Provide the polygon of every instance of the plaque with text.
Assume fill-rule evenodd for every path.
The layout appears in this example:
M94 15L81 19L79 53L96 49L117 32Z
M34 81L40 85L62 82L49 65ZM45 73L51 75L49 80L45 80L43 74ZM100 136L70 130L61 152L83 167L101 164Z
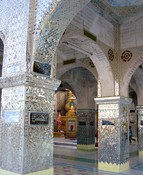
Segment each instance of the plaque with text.
M49 115L48 113L36 112L30 112L30 125L48 125Z

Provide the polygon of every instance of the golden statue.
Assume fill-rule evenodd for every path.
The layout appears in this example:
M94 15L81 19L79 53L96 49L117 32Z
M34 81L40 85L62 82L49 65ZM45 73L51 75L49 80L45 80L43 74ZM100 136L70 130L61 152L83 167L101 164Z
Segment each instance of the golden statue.
M67 111L65 116L63 117L62 118L66 125L65 126L65 137L68 138L76 138L77 132L77 120L76 111L75 102L74 102L76 99L73 94L72 91L68 91L68 97L67 102L65 106L66 111Z
M66 112L67 110L66 116L69 117L75 116L75 108L76 110L75 106L75 102L74 104L75 97L74 97L72 92L70 91L68 91L68 98L67 102L65 106Z

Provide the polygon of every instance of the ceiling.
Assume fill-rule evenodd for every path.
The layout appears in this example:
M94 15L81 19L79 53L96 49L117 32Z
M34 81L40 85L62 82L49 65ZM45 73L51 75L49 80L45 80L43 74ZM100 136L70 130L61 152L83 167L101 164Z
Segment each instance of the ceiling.
M143 0L106 0L109 5L117 7L118 6L122 6L120 7L127 6L138 6L143 5Z
M142 12L143 6L143 0L91 0L92 8L98 13L103 16L103 17L114 25L122 24L123 20L127 17L131 15L133 15L137 13ZM87 57L87 56L82 53L78 51L73 48L70 48L65 45L61 43L58 50L58 63L62 63L65 60L75 58L79 58L79 59ZM76 19L77 18L73 19L76 20ZM81 19L82 21L82 16Z
M143 0L99 0L91 0L91 1L95 8L95 10L108 20L114 24L121 24L124 18L125 18L130 15L132 15L136 13L141 12L143 8Z

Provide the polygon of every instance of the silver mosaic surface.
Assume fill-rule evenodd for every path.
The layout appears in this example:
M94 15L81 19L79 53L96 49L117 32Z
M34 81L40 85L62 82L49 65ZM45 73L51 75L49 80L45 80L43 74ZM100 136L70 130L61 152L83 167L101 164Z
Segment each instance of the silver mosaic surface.
M24 126L25 130L24 135L24 173L32 172L37 171L43 169L47 169L53 166L53 116L55 100L54 97L54 91L52 90L36 87L27 86L26 89L26 101L25 112L26 110L25 117ZM49 121L48 125L44 126L33 126L29 124L29 111L49 112Z
M36 42L38 41L37 46L34 48L37 49L33 52L35 53L34 58L42 62L47 62L53 65L53 69L55 69L56 69L53 64L52 62L54 58L55 53L60 39L64 31L70 22L77 13L81 9L90 1L88 0L84 0L80 1L74 0L70 1L66 0L63 0L57 7L49 20L45 23L40 36L40 39L34 41ZM39 33L35 33L35 38L36 38L38 34L39 37ZM52 73L56 72L57 71L53 70ZM55 76L53 73L53 77ZM43 13L42 11L41 14ZM62 14L61 12L62 10Z
M137 106L138 118L138 136L139 150L142 151L143 151L143 106Z
M23 150L23 131L24 133L23 126L23 120L25 104L25 90L24 86L16 86L18 87L5 88L2 92L2 109L1 128L1 167L7 170L15 172L22 172L23 166L22 168ZM18 117L19 119L15 122L14 123L12 117L11 120L13 121L7 120L9 116L6 115L6 111L9 115L11 112L15 112L16 111L18 115Z
M2 10L1 14L3 12L4 19L2 19L3 25L3 30L6 30L3 32L5 35L5 42L4 44L5 48L4 52L3 69L3 76L8 76L12 74L16 74L20 72L25 72L26 70L26 60L25 62L26 55L27 37L28 21L28 17L29 1L27 0L10 0L10 1L3 2L5 1L0 2L1 5L3 10Z
M45 77L33 75L20 74L22 75L5 78L1 78L1 86L6 88L3 89L2 102L2 125L1 129L2 141L2 147L1 151L2 151L1 157L2 168L11 171L19 173L27 172L32 172L52 167L53 161L53 120L52 122L55 102L54 96L54 92L61 82L53 79L48 79ZM49 112L49 122L47 126L35 126L37 127L30 126L29 119L29 111ZM14 111L18 112L19 118L17 122L9 122L9 117L5 118L4 113L6 111L12 112ZM15 87L8 88L8 86L13 86Z
M103 162L115 164L120 164L124 163L129 160L128 159L129 155L128 150L128 143L129 145L128 136L128 111L126 102L121 102L120 100L115 102L114 103L112 99L111 102L104 100L103 99L103 104L99 104L98 116L98 132L99 130L98 137L99 138L98 143L99 153L98 158L100 162Z

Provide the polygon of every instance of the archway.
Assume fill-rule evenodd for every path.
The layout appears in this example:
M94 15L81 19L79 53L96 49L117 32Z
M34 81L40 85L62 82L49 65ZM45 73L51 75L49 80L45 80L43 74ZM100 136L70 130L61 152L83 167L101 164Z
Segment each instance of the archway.
M70 144L68 143L69 146L73 145L75 148L75 145L80 145L84 144L84 138L86 141L87 134L86 136L86 132L89 133L88 138L89 139L93 140L93 145L92 149L95 149L95 133L96 133L95 129L97 121L95 117L95 112L96 114L95 107L94 97L98 96L97 95L97 82L95 78L90 71L85 68L81 67L76 67L64 72L64 73L60 78L60 80L63 82L67 82L64 84L68 84L68 86L66 86L63 84L61 88L59 86L59 89L66 88L70 87L70 91L71 89L75 94L77 100L76 105L77 125L77 138L74 139L76 140L71 140L71 142ZM80 125L81 121L84 117L85 122L87 122L86 125ZM62 144L65 146L62 138L61 140L61 146ZM81 134L81 131L84 130L85 132ZM63 96L65 92L62 92L62 94ZM89 145L89 143L86 143L85 145ZM77 144L75 144L75 143L77 139ZM90 124L91 126L89 127L88 125ZM60 142L59 138L58 141ZM74 141L74 145L73 143Z
M58 3L56 8L54 9L52 14L49 19L44 21L44 24L41 29L40 27L40 31L38 34L38 38L39 39L35 39L35 49L33 53L33 56L35 60L38 60L42 62L46 62L52 65L52 73L51 77L55 77L56 67L54 58L55 54L59 41L62 36L62 35L66 28L73 18L90 0L83 0L81 1L73 0L69 2L68 0L63 0ZM35 37L36 38L37 38L37 32ZM61 10L62 8L62 12Z
M99 96L103 96L101 97L108 96L114 96L115 91L114 90L114 78L111 66L107 58L104 53L98 45L98 44L94 42L90 39L89 38L82 35L78 36L75 36L64 41L64 45L65 44L69 47L76 49L88 56L92 61L96 69L98 76L98 82L101 82L98 84L100 87L100 91L98 95ZM111 83L106 83L109 82Z

